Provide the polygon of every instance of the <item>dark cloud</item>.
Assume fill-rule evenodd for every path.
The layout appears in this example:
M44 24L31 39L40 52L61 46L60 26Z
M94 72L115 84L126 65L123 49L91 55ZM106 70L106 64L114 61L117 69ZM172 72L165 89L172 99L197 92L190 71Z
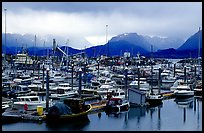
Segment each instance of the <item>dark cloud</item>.
M36 32L36 28L40 32L46 33L46 32L50 33L54 32L62 35L67 34L73 34L87 37L92 38L93 36L97 37L105 35L105 25L108 24L109 26L109 35L111 36L131 32L136 32L143 35L154 35L170 37L178 37L184 39L186 39L196 32L197 32L199 26L202 26L202 2L2 2L2 8L6 8L8 13L8 24L9 26L8 31L14 32L22 30L22 32L30 31ZM29 22L32 27L26 27ZM51 26L56 29L51 30Z

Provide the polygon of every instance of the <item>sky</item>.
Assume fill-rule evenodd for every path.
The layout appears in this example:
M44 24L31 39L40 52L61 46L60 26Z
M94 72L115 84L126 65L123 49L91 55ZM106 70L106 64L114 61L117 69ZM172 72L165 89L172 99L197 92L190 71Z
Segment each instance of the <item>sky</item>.
M41 36L51 35L54 36L59 36L63 37L65 42L69 39L70 46L74 48L81 48L104 44L114 36L125 33L137 33L140 35L144 35L166 37L176 37L185 40L198 31L198 27L202 27L202 2L2 2L2 33L5 33L5 17L6 19L6 33L33 34ZM8 9L5 13L4 9Z

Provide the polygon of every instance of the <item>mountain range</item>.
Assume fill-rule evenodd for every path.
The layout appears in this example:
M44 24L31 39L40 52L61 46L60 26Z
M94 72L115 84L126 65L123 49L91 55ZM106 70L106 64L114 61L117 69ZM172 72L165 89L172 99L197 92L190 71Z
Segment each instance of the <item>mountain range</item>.
M153 46L154 57L171 58L175 58L198 57L198 41L200 35L200 51L202 56L202 30L189 37L185 42L181 39L177 38L173 38L153 37L140 35L136 33L127 33L121 34L111 38L106 44L102 45L94 46L81 50L72 48L65 44L63 38L58 37L56 40L58 45L61 46L61 49L70 55L78 53L82 51L86 52L87 56L91 57L96 56L102 55L115 56L121 56L125 52L130 52L135 57L138 52L142 55L150 56L151 50L151 46ZM6 52L9 54L15 54L22 51L22 47L27 48L30 56L35 54L40 56L47 55L48 48L51 53L53 35L46 38L46 42L44 42L43 37L37 37L36 46L35 43L35 39L34 35L28 34L23 35L17 34L7 34L7 41ZM2 34L2 53L4 53L4 46L5 34ZM66 52L65 49L69 49ZM82 39L84 43L84 40Z

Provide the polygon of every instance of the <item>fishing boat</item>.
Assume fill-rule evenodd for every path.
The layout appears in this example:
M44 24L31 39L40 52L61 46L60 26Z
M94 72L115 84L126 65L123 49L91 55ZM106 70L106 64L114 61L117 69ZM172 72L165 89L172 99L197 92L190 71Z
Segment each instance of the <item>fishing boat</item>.
M130 105L129 101L126 100L121 98L115 98L113 97L109 99L106 105L105 110L106 114L115 113L123 112L124 111L128 111L130 107Z
M40 96L20 96L19 98L18 96L15 102L13 102L13 107L14 109L23 110L36 110L37 108L37 106L43 106L41 107L46 108L46 101L41 101L39 97Z
M64 119L67 123L68 121L72 122L74 120L85 119L83 118L87 119L88 118L88 114L92 109L92 108L91 104L89 104L85 105L84 100L79 98L67 98L66 100L65 98L63 102L59 102L55 103L56 104L51 107L50 106L48 113L46 115L46 121L49 122L53 122L53 120L60 119L60 121L64 121Z

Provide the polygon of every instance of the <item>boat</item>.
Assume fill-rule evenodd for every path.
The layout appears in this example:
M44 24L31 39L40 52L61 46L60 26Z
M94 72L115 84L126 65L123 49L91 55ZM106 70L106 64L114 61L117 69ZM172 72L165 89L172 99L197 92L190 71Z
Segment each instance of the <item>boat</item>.
M101 95L96 91L98 90L93 89L89 89L85 88L81 90L81 98L89 100L87 99L96 99L101 100L102 99Z
M32 84L28 85L28 88L32 90L33 91L41 91L42 89L42 82L41 84L40 80L34 80Z
M202 96L202 81L199 81L196 85L196 87L194 89L194 94L197 96Z
M107 96L108 90L113 88L113 86L112 85L108 85L104 84L105 85L102 85L98 88L100 89L97 89L98 94L102 96L103 99Z
M194 91L191 91L190 87L186 85L180 85L180 87L179 85L175 91L174 89L174 96L177 98L182 98L193 97L194 95Z
M173 86L170 87L171 92L172 91L177 90L177 88L182 88L180 87L185 88L189 88L190 90L190 86L186 85L184 82L184 80L180 79L179 79L175 81L173 85Z
M4 106L2 103L2 112L3 114L8 107L9 109L9 105L4 104Z
M0 112L4 113L7 108L10 108L11 102L12 101L6 98L2 97L2 111Z
M140 81L140 86L139 90L144 91L144 92L149 91L149 87L150 87L149 83L148 83L145 81ZM129 84L132 88L137 89L138 89L138 82L139 81L135 80L133 81Z
M114 98L118 98L125 99L125 91L123 89L117 88L110 88L112 89L108 89L107 96L103 98L106 98L104 99Z
M40 101L40 100L39 96L19 96L21 97L17 97L16 101L13 102L13 109L24 110L36 110L37 108L37 106L43 106L41 107L46 108L46 101Z
M55 83L64 82L65 78L65 77L62 76L62 74L56 71L52 71L52 77L51 75L50 80L54 82Z
M87 119L88 118L88 114L92 109L92 108L91 104L89 104L85 105L85 103L83 99L77 98L67 98L66 100L65 98L63 102L58 102L54 104L54 105L50 107L47 114L46 115L46 121L49 122L55 122L52 120L58 120L62 121L71 122L74 120L85 119L83 118Z
M113 97L109 99L105 107L105 110L106 114L117 113L123 112L124 111L128 111L130 107L130 105L129 101L126 100L118 97L118 98Z
M48 85L53 87L49 88L49 92L52 93L58 93L59 88L60 89L62 89L66 92L70 92L68 91L72 90L72 88L69 83L60 83L58 86L54 83L48 83L50 84ZM51 86L51 84L52 84L52 85ZM54 86L55 86L55 87L54 88Z
M66 98L69 98L78 97L78 95L79 95L77 90L73 90L70 88L71 89L66 89L66 92L65 89L59 88L56 90L56 93L50 95L49 98L55 100L60 100L60 101Z
M146 97L146 102L148 102L150 106L154 106L161 105L162 104L163 96L160 94L155 94L151 93L153 94L149 93L148 94Z
M22 95L26 95L26 94L31 92L31 88L30 90L27 86L23 85L16 85L12 87L12 91L18 96Z

